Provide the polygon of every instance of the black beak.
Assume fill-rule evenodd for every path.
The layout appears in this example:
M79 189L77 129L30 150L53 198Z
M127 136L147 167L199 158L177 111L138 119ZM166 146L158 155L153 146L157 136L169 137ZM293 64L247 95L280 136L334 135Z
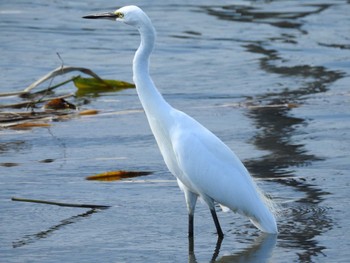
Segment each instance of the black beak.
M111 12L107 12L105 13L93 14L85 16L81 17L83 18L88 19L103 19L116 20L117 16L118 17L115 13Z

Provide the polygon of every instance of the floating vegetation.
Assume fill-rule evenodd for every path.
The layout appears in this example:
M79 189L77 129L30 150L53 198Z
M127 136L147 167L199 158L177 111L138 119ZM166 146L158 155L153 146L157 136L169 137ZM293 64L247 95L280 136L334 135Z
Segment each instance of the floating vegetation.
M29 129L35 127L50 127L49 122L69 117L91 115L99 114L97 110L93 109L84 110L80 111L78 106L66 99L76 96L83 96L87 94L97 94L101 92L114 92L129 88L135 88L134 84L118 80L105 80L101 78L95 73L89 69L80 67L66 66L61 66L43 76L23 90L21 91L0 93L0 97L10 97L17 96L21 101L13 103L4 104L0 104L0 109L15 109L26 108L25 112L12 111L0 112L0 128ZM76 71L89 75L91 78L84 78L80 76L75 76L55 85L51 85L52 80L57 76L73 72ZM72 93L59 96L55 95L53 91L58 88L72 81L77 89L76 94ZM38 91L32 91L47 80L51 81L49 87Z
M122 81L114 80L104 80L93 78L83 78L79 76L73 79L74 84L78 90L76 94L79 96L85 95L90 93L109 92L119 91L125 89L131 88L135 88L134 84Z
M111 171L94 175L86 177L86 180L108 181L114 181L123 179L136 177L148 175L153 173L149 171L129 171L119 170L117 171Z
M0 112L0 128L24 129L29 129L35 127L50 127L50 123L52 120L56 120L72 113L68 112L52 111L48 112L44 111L37 112L29 111L24 112Z
M240 108L240 107L249 109L250 110L261 110L275 108L282 108L291 109L299 107L301 105L294 103L275 103L271 102L263 103L260 101L257 102L253 101L244 101L246 102L232 103L226 103L219 106L217 107L225 107Z
M11 128L14 129L22 130L23 128L23 130L32 128L37 127L48 127L52 126L48 123L32 122L22 122L24 123L20 123L12 125Z

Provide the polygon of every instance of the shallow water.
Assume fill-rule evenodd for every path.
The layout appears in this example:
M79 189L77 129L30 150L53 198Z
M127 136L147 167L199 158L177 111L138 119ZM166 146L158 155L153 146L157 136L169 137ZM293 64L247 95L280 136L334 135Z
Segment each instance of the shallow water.
M136 1L151 17L158 32L158 42L152 60L152 75L160 90L171 104L193 116L214 132L237 153L260 183L281 207L278 223L280 232L277 238L261 234L245 219L232 213L218 213L226 238L217 245L214 225L205 205L198 203L195 219L194 253L189 253L189 241L187 237L187 215L183 195L163 163L134 90L85 97L90 101L81 108L101 110L99 115L54 122L50 128L37 128L29 130L0 130L0 254L3 262L141 262L207 262L214 260L221 262L348 262L350 257L349 220L349 150L350 146L349 89L350 80L349 1L222 1L213 5L213 1L163 1L148 3ZM92 21L80 19L85 14L116 9L114 5L124 6L128 1L88 1L12 1L0 4L1 92L21 89L62 63L55 53L60 54L65 64L90 68L105 78L132 81L131 61L139 39L134 29L107 21ZM117 182L85 181L85 176L117 169L154 171L153 175ZM93 211L11 201L12 196L68 202L112 205L108 210ZM76 90L71 84L57 94ZM83 104L81 98L69 101ZM0 99L2 103L12 99Z

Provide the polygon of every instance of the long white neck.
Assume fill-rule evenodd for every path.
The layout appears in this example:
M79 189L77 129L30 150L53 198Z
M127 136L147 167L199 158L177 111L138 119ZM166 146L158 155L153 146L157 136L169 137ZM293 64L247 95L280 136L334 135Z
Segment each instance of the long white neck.
M151 125L150 118L160 118L167 112L171 109L170 105L166 102L155 86L149 74L149 58L153 50L156 36L156 33L154 28L150 22L145 25L141 25L138 29L140 33L141 37L141 41L140 45L135 54L133 62L133 78L136 85L137 92L142 105L146 113L148 119Z
M146 114L147 119L165 161L168 167L173 167L172 160L175 158L171 158L169 154L169 149L171 148L170 133L172 128L175 123L172 117L174 109L166 102L155 86L149 74L149 58L153 50L156 36L155 30L146 14L143 18L143 23L138 27L141 37L141 43L135 55L133 63L133 77L139 98Z

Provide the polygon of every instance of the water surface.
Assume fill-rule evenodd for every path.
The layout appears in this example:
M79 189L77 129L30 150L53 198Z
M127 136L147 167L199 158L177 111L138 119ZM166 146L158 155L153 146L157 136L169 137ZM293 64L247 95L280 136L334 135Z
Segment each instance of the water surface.
M212 260L222 262L347 262L350 257L349 218L349 172L350 124L349 119L350 27L349 20L350 6L348 1L299 1L200 1L153 1L149 3L135 1L151 16L158 33L158 40L152 60L151 73L160 90L172 105L192 115L215 133L236 152L262 187L281 207L278 223L280 234L276 237L263 235L245 219L232 213L218 213L225 237L222 243L217 244L215 228L206 206L199 202L195 217L194 253L189 253L189 241L187 237L187 215L184 198L171 174L166 169L149 128L134 89L69 100L87 109L98 109L101 114L51 123L52 127L27 130L0 130L0 253L3 262L95 262L208 262ZM62 63L55 53L60 53L65 65L89 67L104 78L132 81L131 66L133 54L138 45L139 37L133 28L107 21L84 21L80 16L100 11L108 11L129 3L125 1L90 1L12 1L0 4L1 92L19 90ZM86 181L85 176L118 169L152 171L153 175L117 182ZM12 202L12 196L68 202L94 203L113 206L105 211ZM76 91L73 85L67 85L56 94ZM1 98L1 104L17 98Z

